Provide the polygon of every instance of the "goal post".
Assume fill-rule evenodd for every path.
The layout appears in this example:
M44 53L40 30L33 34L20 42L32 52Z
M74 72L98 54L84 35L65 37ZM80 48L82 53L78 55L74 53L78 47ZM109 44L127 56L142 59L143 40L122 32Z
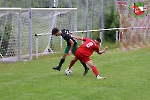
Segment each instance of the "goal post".
M32 60L32 57L36 55L37 53L40 54L46 54L56 52L61 52L61 50L65 45L65 41L60 37L56 37L49 34L54 27L56 27L60 29L60 30L64 28L69 30L72 31L77 31L77 8L0 8L0 61L4 61L8 62L9 61L13 61ZM37 35L36 42L35 39L35 34L40 34L42 35ZM46 33L48 35L43 35ZM36 45L38 42L38 46Z
M71 31L77 31L77 8L31 8L32 12L32 34L34 34L34 40L32 44L33 44L33 53L36 53L36 58L37 60L39 55L43 55L56 52L61 52L62 48L64 48L65 44L66 44L64 40L60 37L52 36L51 31L52 29L56 27L61 30L62 29L67 29Z

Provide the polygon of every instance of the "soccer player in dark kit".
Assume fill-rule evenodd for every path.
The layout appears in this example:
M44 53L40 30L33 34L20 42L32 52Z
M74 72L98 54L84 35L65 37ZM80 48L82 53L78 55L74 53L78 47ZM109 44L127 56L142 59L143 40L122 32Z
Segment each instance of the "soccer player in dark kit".
M60 70L63 63L64 63L67 56L67 55L74 54L75 56L75 53L78 47L77 42L72 38L70 34L73 34L71 32L65 29L62 29L61 31L57 28L53 28L52 31L52 35L58 36L62 36L63 38L67 43L67 45L64 51L64 53L61 59L60 60L59 64L58 65L58 66L52 68L55 70L61 71ZM85 70L84 73L84 75L86 75L89 69L86 65L86 64L81 62Z

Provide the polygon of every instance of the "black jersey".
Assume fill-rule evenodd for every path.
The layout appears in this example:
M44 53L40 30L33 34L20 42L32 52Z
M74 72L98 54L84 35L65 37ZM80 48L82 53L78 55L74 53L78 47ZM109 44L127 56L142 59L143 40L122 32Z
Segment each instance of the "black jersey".
M71 47L69 46L71 46L70 39L74 42L74 47L77 43L70 35L68 30L64 29L61 30L62 34L61 35L66 42L67 42L67 46Z

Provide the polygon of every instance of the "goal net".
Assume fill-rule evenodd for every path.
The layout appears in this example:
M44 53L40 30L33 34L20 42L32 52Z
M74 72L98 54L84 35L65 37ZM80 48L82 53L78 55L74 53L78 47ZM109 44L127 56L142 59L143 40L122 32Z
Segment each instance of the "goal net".
M119 16L120 22L120 27L125 29L121 29L120 32L120 45L122 50L128 50L130 49L143 47L148 46L150 45L150 20L149 22L150 17L150 13L148 13L149 7L149 5L148 5L150 2L147 0L116 0L116 4L118 5ZM140 13L144 13L142 14L140 16Z
M0 8L0 61L16 61L21 60L19 61L26 60L32 60L32 56L37 54L41 54L41 55L50 53L59 52L60 52L62 48L66 45L66 42L60 37L52 36L50 32L55 27L59 28L60 30L65 28L71 31L77 31L77 8L33 8L27 9L23 8Z
M56 27L61 30L62 29L67 29L71 31L76 31L77 29L77 10L76 8L31 8L32 12L32 32L33 36L35 34L33 41L33 53L37 52L36 53L36 56L45 54L50 53L56 52L60 52L62 48L66 45L66 42L60 37L52 36L50 32L51 32L52 29Z
M20 27L21 23L21 8L0 8L0 61L3 60L9 61L12 60L21 59L21 54L20 49L21 51L21 46L20 42L21 43L19 38L21 33Z

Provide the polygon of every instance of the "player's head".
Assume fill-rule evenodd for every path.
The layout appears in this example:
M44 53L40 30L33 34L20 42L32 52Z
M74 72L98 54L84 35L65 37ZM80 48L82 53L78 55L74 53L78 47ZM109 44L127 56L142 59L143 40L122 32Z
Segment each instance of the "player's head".
M101 39L99 38L97 38L96 41L97 43L101 43Z
M52 35L59 36L61 35L61 30L60 32L58 28L53 28L52 31Z

